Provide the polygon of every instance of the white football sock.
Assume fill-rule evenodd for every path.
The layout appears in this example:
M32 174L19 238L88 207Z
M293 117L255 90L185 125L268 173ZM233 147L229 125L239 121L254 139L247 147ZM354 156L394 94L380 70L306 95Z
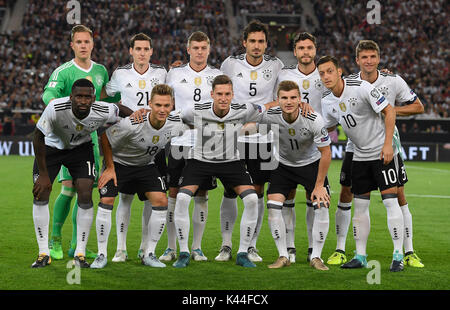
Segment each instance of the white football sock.
M244 252L247 253L250 243L254 233L257 221L258 213L258 197L256 193L250 193L243 197L242 199L244 206L244 210L241 218L240 227L240 241L238 253Z
M267 202L268 212L268 223L279 254L279 256L283 256L287 258L289 257L288 255L286 243L286 228L285 223L283 219L282 213L283 203L276 201L270 200Z
M383 203L385 205L387 212L387 220L389 232L390 232L394 247L394 253L403 253L404 224L403 219L403 215L397 200L397 195L382 195Z
M111 215L113 207L112 205L108 205L99 203L97 211L96 222L96 228L98 248L98 255L102 254L107 258L107 250L108 240L111 228Z
M130 220L131 210L131 206L134 196L135 195L131 195L119 193L119 202L117 207L116 216L116 224L117 246L117 250L127 250L126 243L128 227Z
M147 256L151 253L155 254L155 249L158 242L164 230L165 225L166 221L167 211L167 207L166 206L162 207L153 207L149 221L148 229L149 229L148 233L148 237L144 245L145 249L145 256Z
M336 250L340 250L345 251L346 239L351 220L351 207L352 203L343 203L339 201L337 209L335 215L335 224L337 240Z
M412 216L409 210L408 204L407 204L403 206L400 206L401 211L402 211L404 223L404 245L403 243L405 253L412 252L414 251L413 246L413 229Z
M233 230L237 217L238 213L237 200L236 198L228 198L224 196L221 203L220 212L221 227L222 239L222 246L227 246L232 248L232 234Z
M314 217L315 213L314 212L314 208L312 204L312 201L308 200L306 202L306 221L308 240L308 248L313 248L313 241L312 232L314 221Z
M282 216L285 224L286 230L286 242L287 248L295 248L295 226L296 222L295 203L295 199L290 199L292 200L286 200L283 205L282 212Z
M176 198L168 197L168 208L166 222L167 237L168 241L168 245L167 247L176 251L177 249L177 238L175 226L175 210Z
M188 242L190 226L189 211L189 206L192 196L187 194L183 192L179 192L176 199L175 214L175 226L177 234L179 246L180 246L180 252L189 252Z
M142 216L142 232L141 243L139 249L143 249L145 253L145 246L147 243L149 228L149 222L152 212L152 206L149 200L145 200L144 203L143 211Z
M193 233L192 250L197 249L201 249L201 245L203 234L205 229L208 212L208 196L194 196L194 207L192 219L193 229Z
M48 202L49 201L45 202L33 201L33 219L35 230L36 237L39 249L39 254L43 254L50 255L50 252L48 244L49 222L49 217L50 219L49 213Z
M91 203L90 207L86 206L80 206L80 203L78 203L77 220L77 244L75 252L75 255L81 255L85 256L87 242L88 242L90 231L92 224L94 216L94 210Z
M368 199L354 197L354 215L352 220L353 224L353 233L356 245L356 254L362 255L366 255L367 242L370 230L370 216L369 212L370 198Z
M322 250L329 230L329 211L327 207L322 207L315 210L314 222L312 234L313 238L313 250L311 255L311 259L317 257L321 257Z
M265 205L264 200L264 196L262 193L262 197L259 197L258 195L258 209L257 222L255 227L255 231L254 233L251 241L249 247L253 247L256 248L256 244L262 225L264 215Z

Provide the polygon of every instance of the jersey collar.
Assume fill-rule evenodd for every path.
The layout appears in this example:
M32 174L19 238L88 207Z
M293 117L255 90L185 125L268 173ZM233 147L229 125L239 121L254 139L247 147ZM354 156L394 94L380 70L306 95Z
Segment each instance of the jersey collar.
M87 68L87 70L79 66L75 61L75 59L72 59L72 62L76 68L77 67L80 70L84 72L89 73L92 69L95 62L92 60L91 59L91 64L89 68L88 70Z

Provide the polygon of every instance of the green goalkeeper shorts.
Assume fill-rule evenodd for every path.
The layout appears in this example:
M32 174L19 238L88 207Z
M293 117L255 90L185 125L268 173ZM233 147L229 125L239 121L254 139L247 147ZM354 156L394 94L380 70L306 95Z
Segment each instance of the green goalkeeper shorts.
M95 176L94 187L96 187L98 182L100 167L100 156L97 131L91 133L91 139L92 137L94 155L95 163L95 169L94 174ZM73 180L70 174L68 169L64 166L61 166L61 168L58 177L58 182Z

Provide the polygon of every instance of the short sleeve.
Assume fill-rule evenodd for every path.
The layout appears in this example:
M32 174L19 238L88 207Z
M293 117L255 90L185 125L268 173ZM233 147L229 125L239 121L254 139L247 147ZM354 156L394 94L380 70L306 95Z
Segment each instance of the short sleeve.
M45 109L36 125L37 128L46 136L47 136L52 133L53 129L53 122L55 114L54 110L54 106L53 104L49 104Z

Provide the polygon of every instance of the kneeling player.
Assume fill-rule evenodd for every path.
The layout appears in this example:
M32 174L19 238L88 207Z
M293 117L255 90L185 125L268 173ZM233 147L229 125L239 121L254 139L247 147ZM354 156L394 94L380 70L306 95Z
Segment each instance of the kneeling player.
M168 85L158 84L152 90L149 105L152 111L144 117L144 122L138 123L128 117L107 130L101 137L101 144L105 158L106 168L100 177L99 184L101 200L99 204L96 222L98 246L98 255L90 268L104 268L107 263L107 244L111 226L111 214L115 198L118 193L133 194L137 193L141 201L149 200L153 208L150 216L147 242L144 246L145 252L141 259L143 264L153 267L166 267L155 256L155 248L164 229L166 220L167 208L166 186L154 162L155 156L170 140L172 136L177 135L183 130L184 126L179 116L170 113L173 107L173 91Z
M78 196L77 231L77 245L74 259L74 263L82 268L90 267L85 258L86 247L93 218L92 190L96 172L92 144L91 133L106 124L118 122L119 109L116 105L95 101L95 92L94 85L88 79L79 79L73 85L70 97L56 99L49 103L36 126L33 142L36 155L33 171L34 180L33 193L34 198L33 207L33 218L39 249L39 256L32 266L34 268L44 267L51 263L48 241L49 212L48 203L52 188L52 184L62 165L67 167L73 179ZM127 116L131 110L121 106L121 111L128 111Z
M312 229L312 251L310 265L319 270L328 270L320 257L329 228L329 216L328 209L330 202L327 174L331 159L330 140L322 118L320 114L314 113L305 116L301 115L299 106L300 98L300 91L298 85L291 81L284 81L279 84L277 92L279 107L271 109L264 113L259 123L278 125L278 130L274 130L275 134L275 139L279 144L279 166L271 173L267 205L269 226L280 256L269 268L279 268L290 265L286 242L286 227L282 213L283 205L292 190L296 189L299 183L305 187L308 199L313 202L315 214Z
M214 176L220 178L226 188L232 189L243 199L244 207L240 228L240 243L236 263L244 267L257 267L254 263L249 260L247 251L256 228L258 212L258 197L252 183L250 176L241 161L236 147L238 134L243 124L250 121L262 111L265 107L248 104L231 103L233 96L233 87L231 79L225 75L219 75L213 80L211 96L214 102L196 104L193 111L186 111L182 113L183 120L188 124L193 124L197 130L197 140L195 145L191 150L190 156L184 169L182 182L176 199L175 212L175 223L180 249L179 259L172 266L179 268L185 267L189 264L190 258L188 239L190 226L189 215L189 204L192 197L202 183Z

